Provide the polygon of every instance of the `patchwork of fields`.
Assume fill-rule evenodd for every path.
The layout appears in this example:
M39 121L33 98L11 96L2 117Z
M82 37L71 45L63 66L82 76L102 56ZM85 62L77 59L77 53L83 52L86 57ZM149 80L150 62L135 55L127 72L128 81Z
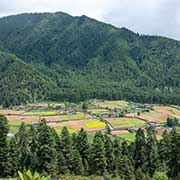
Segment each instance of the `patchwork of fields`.
M124 101L103 101L98 100L91 102L91 107L90 104L86 112L81 109L71 109L67 112L56 109L49 109L47 104L43 102L43 106L33 104L33 108L32 110L25 108L20 110L16 108L12 109L0 109L0 113L5 115L9 121L11 133L17 132L22 122L24 122L28 124L37 123L42 119L46 119L49 126L54 127L57 132L60 133L63 127L66 126L71 134L77 132L82 128L91 134L97 131L105 131L109 125L112 131L111 134L132 141L135 137L135 133L130 132L126 129L133 128L146 127L147 122L153 122L158 124L165 125L168 117L173 117L180 118L180 106L165 106L149 105L145 105ZM79 104L77 107L79 108Z

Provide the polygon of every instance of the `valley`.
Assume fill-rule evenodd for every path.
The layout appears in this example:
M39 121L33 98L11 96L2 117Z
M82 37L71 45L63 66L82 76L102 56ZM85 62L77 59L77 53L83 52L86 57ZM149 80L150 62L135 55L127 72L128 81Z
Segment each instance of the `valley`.
M135 132L140 128L146 129L151 125L155 127L158 133L159 139L165 129L170 129L167 126L167 118L175 118L180 119L180 107L171 105L172 106L149 104L144 104L125 101L120 101L98 100L94 99L94 100L85 101L78 104L74 103L68 103L46 102L30 104L12 107L11 109L5 109L1 108L0 113L6 116L9 121L10 129L10 133L16 133L22 122L36 126L37 126L42 119L46 120L47 124L55 129L59 134L64 126L66 126L70 133L77 133L82 127L91 137L96 132L100 131L104 132L108 132L112 136L116 136L132 141L135 137Z

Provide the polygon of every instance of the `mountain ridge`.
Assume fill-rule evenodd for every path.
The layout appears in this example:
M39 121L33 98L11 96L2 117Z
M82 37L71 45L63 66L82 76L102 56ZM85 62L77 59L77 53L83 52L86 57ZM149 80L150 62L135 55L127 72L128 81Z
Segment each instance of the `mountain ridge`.
M23 61L31 65L35 69L50 79L54 83L57 88L44 98L51 100L62 100L79 101L91 98L127 99L148 102L179 103L180 93L180 42L175 40L158 36L146 36L135 33L125 28L117 28L113 26L93 19L86 16L74 17L67 14L66 13L49 13L23 14L0 19L0 49L5 52L14 54Z

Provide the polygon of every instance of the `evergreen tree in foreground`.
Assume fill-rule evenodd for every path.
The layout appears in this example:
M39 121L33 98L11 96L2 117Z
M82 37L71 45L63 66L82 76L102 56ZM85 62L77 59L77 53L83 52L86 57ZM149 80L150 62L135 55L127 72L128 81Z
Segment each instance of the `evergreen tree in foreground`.
M90 159L91 157L90 167L91 165L90 170L92 174L94 174L98 175L102 175L106 172L106 168L107 164L106 163L105 153L104 142L103 143L102 138L100 134L98 132L94 137L92 146L91 150L91 154Z
M57 162L57 155L55 147L56 146L55 141L51 128L47 125L45 121L42 121L39 126L38 129L38 145L37 149L38 165L38 172L39 172L46 175L52 175L56 174Z
M8 162L8 146L7 135L9 131L9 129L8 122L6 117L2 115L0 115L0 177L5 177L10 174L9 173L8 171L11 169L9 169L11 165Z

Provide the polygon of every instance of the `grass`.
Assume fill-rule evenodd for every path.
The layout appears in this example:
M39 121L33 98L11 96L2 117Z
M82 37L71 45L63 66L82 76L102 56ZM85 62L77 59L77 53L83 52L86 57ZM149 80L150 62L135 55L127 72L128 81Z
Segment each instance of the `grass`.
M94 114L99 115L101 115L101 113L109 111L106 109L90 109L87 111L89 111Z
M88 121L84 123L87 128L99 128L104 127L107 125L103 122L99 121Z
M127 106L128 106L128 102L126 101L103 101L105 102L101 101L98 101L97 104L98 105L101 107L107 108L106 107L110 108L114 108L118 106L122 107Z
M10 131L15 134L16 133L17 133L22 122L14 120L10 120L12 121L8 121L9 127L10 127ZM30 124L28 123L26 122L26 124Z
M61 134L61 132L63 128L64 127L51 127L55 129L58 134ZM70 134L75 133L76 133L76 130L72 128L67 127Z
M58 113L58 111L33 111L29 112L25 112L24 115L33 116L40 116L38 115L44 116L57 115Z
M75 114L70 114L60 115L60 119L63 120L80 120L85 118L85 114L80 112L79 112Z
M145 122L137 119L122 118L114 118L112 119L107 119L111 124L113 126L123 127L138 126L144 126L145 124Z
M136 133L130 133L126 134L123 134L115 135L123 139L130 141L134 141L135 139L135 137Z

